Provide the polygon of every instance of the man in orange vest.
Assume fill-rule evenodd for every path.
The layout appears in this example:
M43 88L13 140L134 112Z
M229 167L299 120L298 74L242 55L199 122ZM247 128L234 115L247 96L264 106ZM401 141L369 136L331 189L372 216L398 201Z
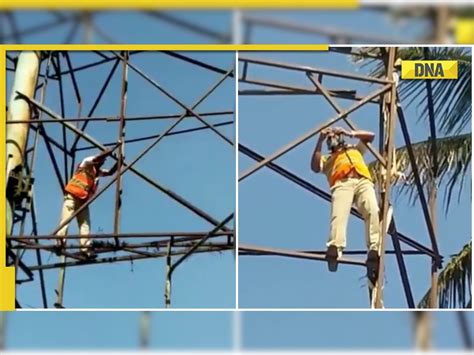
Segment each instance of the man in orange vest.
M111 155L114 149L109 149L98 155L85 158L78 166L73 176L65 187L64 201L61 218L60 225L74 214L90 197L94 195L98 185L98 177L109 176L115 173L117 169L117 162L110 170L101 169L107 157ZM86 207L76 216L79 229L79 234L84 237L80 239L80 254L85 257L92 258L97 256L90 247L91 241L88 236L90 232L90 223L89 208ZM70 223L66 223L56 234L58 237L56 245L59 250L63 248L65 244L65 237Z
M365 220L366 242L368 250L367 261L368 275L371 280L376 277L375 273L378 268L380 232L379 221L379 208L371 174L363 158L366 148L365 144L372 142L375 136L372 132L359 130L350 132L338 127L333 129L329 128L321 131L311 161L311 168L315 173L323 172L327 177L331 191L331 211L330 232L327 247L326 257L330 271L337 271L337 259L342 256L342 252L346 246L346 231L349 216L353 203ZM360 139L356 146L345 143L344 136ZM322 145L325 139L330 155L321 155Z

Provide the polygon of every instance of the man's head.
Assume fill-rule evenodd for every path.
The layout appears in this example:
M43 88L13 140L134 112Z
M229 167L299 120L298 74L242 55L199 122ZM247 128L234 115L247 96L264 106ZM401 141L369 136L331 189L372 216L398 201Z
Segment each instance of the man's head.
M329 151L334 152L341 148L345 145L344 137L343 136L340 132L336 132L330 129L326 135L326 141L327 147Z

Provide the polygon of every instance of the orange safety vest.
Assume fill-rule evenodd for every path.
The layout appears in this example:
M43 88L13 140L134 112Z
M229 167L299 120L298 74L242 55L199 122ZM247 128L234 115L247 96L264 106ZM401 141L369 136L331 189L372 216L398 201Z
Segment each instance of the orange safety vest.
M74 175L65 187L65 191L77 198L84 200L91 196L95 193L96 188L96 184L95 180L97 176L97 171L95 167L88 168L84 168L78 167Z
M338 181L349 175L351 171L355 170L359 175L372 181L372 177L360 151L354 147L350 147L345 150L342 150L336 153L333 153L330 157L325 159L324 164L324 172L325 172L331 187Z

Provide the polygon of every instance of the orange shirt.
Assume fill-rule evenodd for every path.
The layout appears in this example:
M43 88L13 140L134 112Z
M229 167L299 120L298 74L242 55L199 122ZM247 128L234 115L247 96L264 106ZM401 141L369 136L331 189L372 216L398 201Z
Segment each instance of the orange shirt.
M368 168L363 158L363 145L360 144L356 146L350 146L345 149L340 150L328 156L327 155L322 157L322 170L326 175L330 186L332 187L337 181L342 179L349 175L353 170L359 175L372 181L372 177Z

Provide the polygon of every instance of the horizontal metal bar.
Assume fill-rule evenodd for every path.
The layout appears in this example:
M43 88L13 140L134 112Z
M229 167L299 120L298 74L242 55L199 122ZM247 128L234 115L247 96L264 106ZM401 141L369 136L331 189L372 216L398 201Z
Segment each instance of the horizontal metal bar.
M378 60L382 61L383 59L383 55L378 55L374 53L370 52L355 52L351 51L355 48L356 49L362 49L362 47L336 47L330 46L328 51L333 52L339 54L348 55L352 57L357 56L374 60ZM370 48L375 49L375 46Z
M48 270L66 267L73 267L89 265L95 265L109 263L115 263L122 262L139 260L144 259L165 257L168 254L165 252L159 252L161 253L156 253L151 256L140 255L134 256L122 256L101 258L93 260L75 261L63 263L58 263L48 264L41 266L34 266L30 267L30 271L43 270ZM234 250L233 246L227 246L223 245L218 247L195 251L195 253L200 253L219 252L227 250ZM172 253L172 255L182 255L186 253L186 251L182 251L178 252Z
M198 66L220 74L226 74L227 70L209 64L195 59L176 52L166 51L162 51L161 53L181 60ZM234 77L233 73L228 76L230 77Z
M292 258L304 259L322 261L327 261L325 256L311 253L295 251L291 250L270 248L239 244L239 255L241 251L248 252L260 252L274 255L279 256L284 256ZM365 261L350 259L344 257L338 258L338 263L342 264L364 266L365 268L366 264Z
M122 239L123 238L155 238L172 237L189 237L204 236L208 234L208 232L191 232L179 231L177 232L157 232L135 233L125 233L117 234L111 233L91 234L87 235L88 238L97 239L105 239L118 237ZM39 235L37 236L9 236L8 239L17 241L24 240L30 240L34 239L43 240L54 240L59 237L56 235ZM67 235L66 238L69 239L79 239L84 238L84 235ZM229 235L233 234L233 231L219 231L214 234L217 235Z
M321 74L329 76L361 81L372 83L385 84L393 84L393 81L381 78L377 78L368 76L355 74L347 72L343 72L313 67L301 65L287 63L267 60L268 59L261 59L245 57L239 57L239 61L244 62L265 66L273 67L295 71L315 73Z
M146 249L153 248L163 248L168 244L168 240L162 240L140 243L120 243L118 246L114 243L104 244L99 246L91 244L89 245L83 245L75 244L62 246L61 250L93 249L98 254L103 253L123 251L129 249L138 249L142 248ZM55 244L25 244L19 243L11 247L12 250L41 250L51 252L56 252L57 248ZM195 245L194 241L201 239L201 236L197 236L190 238L182 238L173 240L175 249L176 249L189 247ZM227 239L226 236L215 236L215 235L210 238L216 239L220 238L223 239ZM215 245L215 242L204 245ZM229 245L226 241L224 245Z
M239 95L280 95L284 94L289 95L322 95L322 93L314 88L302 87L279 82L256 79L243 78L239 78L239 82L249 84L279 89L285 89L278 91L269 91L265 92L261 90L253 90L245 89L239 90ZM356 95L356 90L344 90L330 89L329 91L333 97L355 101L359 101L364 98ZM380 100L374 99L369 101L370 103L379 104Z
M112 57L107 58L109 59L105 59L97 61L70 69L63 71L58 75L58 74L53 75L48 77L52 79L57 79L59 75L65 75L67 74L74 73L97 66L101 65L102 64L108 63L112 61L114 61L118 58ZM129 54L131 56L136 54L146 52L142 50L138 51L130 51Z
M260 256L273 255L275 254L262 251L243 252L239 251L239 255L248 256ZM344 250L343 255L367 255L367 250ZM325 255L327 250L297 250L297 252L313 254L320 255ZM408 255L425 255L425 253L421 251L415 250L404 250L401 254ZM396 250L387 250L385 254L396 254Z
M168 137L172 136L188 133L205 130L209 129L209 127L205 125L202 126L186 129L172 131L164 135ZM156 138L160 137L160 133L155 135L147 136L125 140L124 143L132 143L139 142ZM222 123L213 124L212 127L220 127L234 124L234 121L220 122ZM93 149L97 149L95 146L91 145L86 147L76 148L76 152L80 151ZM111 142L109 143L102 144L106 147L116 146L116 143Z
M111 117L101 116L103 117L91 117L69 118L63 118L60 122L56 119L39 119L25 120L7 121L6 124L29 123L53 123L70 122L93 121L101 121L116 122L120 121L120 118L115 116ZM171 119L180 118L183 114L175 114L171 115L164 115L142 116L125 117L124 119L127 121L134 121ZM231 115L235 112L227 110L228 111L218 111L199 113L199 115L204 117L211 116L209 117L216 116ZM187 113L185 117L189 118L194 117L191 113Z

